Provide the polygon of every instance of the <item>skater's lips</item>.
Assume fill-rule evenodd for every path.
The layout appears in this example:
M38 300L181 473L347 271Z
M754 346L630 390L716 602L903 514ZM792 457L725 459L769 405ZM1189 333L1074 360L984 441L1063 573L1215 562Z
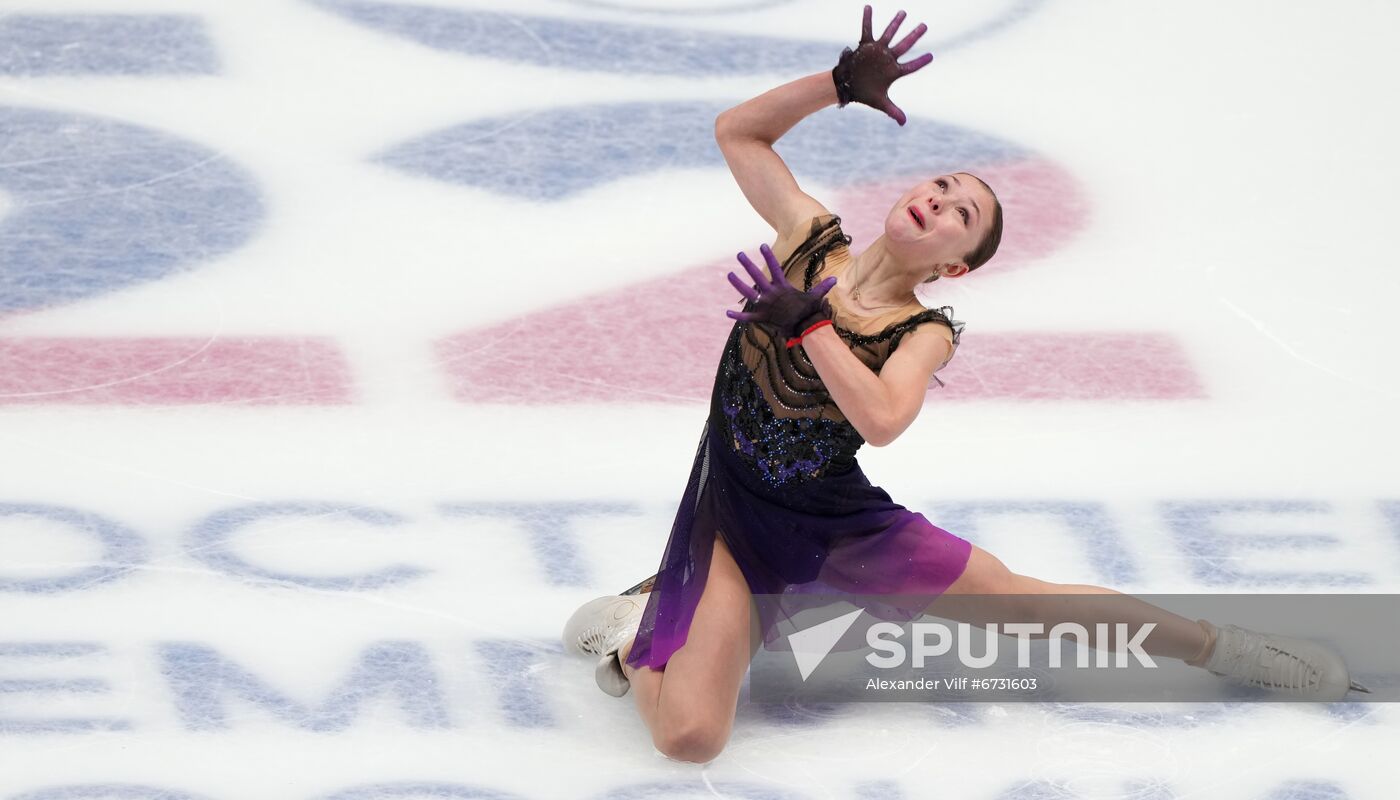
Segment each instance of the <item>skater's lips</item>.
M925 229L925 224L923 214L913 205L909 205L909 212L921 229Z

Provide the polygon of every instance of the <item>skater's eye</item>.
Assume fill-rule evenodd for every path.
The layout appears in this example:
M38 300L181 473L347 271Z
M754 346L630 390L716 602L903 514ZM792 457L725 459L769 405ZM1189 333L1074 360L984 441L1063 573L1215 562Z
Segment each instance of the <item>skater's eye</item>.
M963 220L965 224L970 220L970 216L966 209L960 207L958 210L962 216Z
M941 179L936 180L936 184L945 191L947 187L947 181Z

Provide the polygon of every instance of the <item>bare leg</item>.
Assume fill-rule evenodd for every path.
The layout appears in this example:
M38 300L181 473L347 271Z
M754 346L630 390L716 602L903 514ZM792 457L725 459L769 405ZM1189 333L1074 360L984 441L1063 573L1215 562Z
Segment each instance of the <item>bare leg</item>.
M996 619L1002 615L1017 621L1038 622L1049 628L1061 622L1079 623L1095 637L1095 623L1108 621L1128 623L1130 631L1148 622L1157 624L1141 647L1150 655L1180 659L1199 667L1208 656L1215 639L1213 626L1204 627L1196 622L1112 589L1092 585L1052 583L1013 573L996 557L974 545L967 569L928 610L934 615L975 624ZM1094 647L1111 647L1114 643L1091 641Z
M732 731L741 684L759 638L751 617L751 603L748 585L721 538L717 535L706 584L683 646L672 655L662 671L629 667L625 662L633 643L628 641L619 652L625 675L629 678L640 716L651 732L655 748L671 758L702 763L713 759L723 748Z

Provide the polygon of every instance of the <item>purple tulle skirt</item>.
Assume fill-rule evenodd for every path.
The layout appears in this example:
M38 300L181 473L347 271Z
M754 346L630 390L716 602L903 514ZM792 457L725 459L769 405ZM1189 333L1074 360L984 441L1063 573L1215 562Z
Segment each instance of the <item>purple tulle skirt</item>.
M840 474L777 488L767 486L722 438L723 423L710 420L705 426L681 503L627 663L660 670L686 641L689 627L704 589L717 533L722 536L753 594L783 595L842 594L909 595L874 613L885 619L908 620L920 617L926 606L962 575L971 553L971 543L931 524L923 515L896 504L883 489L870 483L858 465ZM773 643L786 616L780 603L759 606L759 619L766 645Z

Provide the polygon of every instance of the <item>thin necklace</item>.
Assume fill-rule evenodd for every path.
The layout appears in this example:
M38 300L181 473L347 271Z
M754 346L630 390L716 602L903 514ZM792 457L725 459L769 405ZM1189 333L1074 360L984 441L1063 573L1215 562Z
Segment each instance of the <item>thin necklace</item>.
M882 308L891 308L904 305L907 303L891 304L873 307L866 306L862 303L859 296L860 290L857 279L853 276L852 281L853 287L850 294L851 299L862 308L868 311L876 310ZM856 263L859 267L859 262Z

